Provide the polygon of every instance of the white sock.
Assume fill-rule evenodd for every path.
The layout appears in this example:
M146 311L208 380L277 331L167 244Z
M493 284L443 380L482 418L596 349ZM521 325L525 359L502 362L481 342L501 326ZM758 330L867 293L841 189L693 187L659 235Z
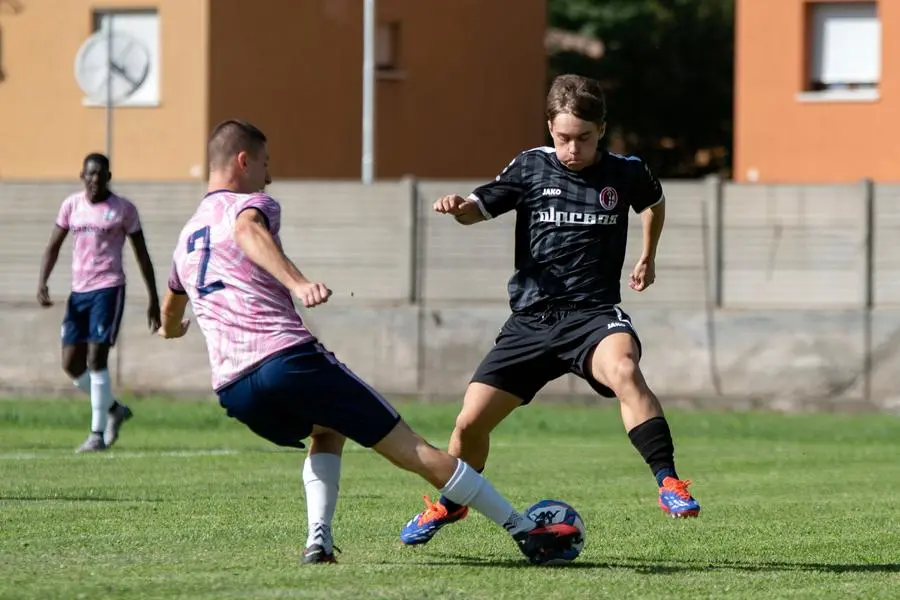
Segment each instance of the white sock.
M306 497L307 507L308 529L307 547L317 544L322 546L328 554L333 551L333 541L331 527L336 507L338 496L341 465L341 457L335 454L323 453L319 453L307 456L303 468L303 481Z
M91 431L103 433L106 427L108 418L108 412L113 402L111 391L111 382L109 371L105 369L100 371L91 371L89 376L90 380L90 389L92 412L92 418Z
M73 385L84 393L89 394L91 393L91 383L89 371L85 371L81 376L76 379L72 380Z
M486 480L476 471L463 461L458 459L457 470L440 492L448 499L460 505L466 505L470 506L504 528L512 535L528 531L536 527L535 523L514 509L510 503Z
M75 387L86 394L91 395L91 379L89 371L85 371L81 376L76 379L73 379L72 382ZM119 400L113 394L112 396L113 404Z

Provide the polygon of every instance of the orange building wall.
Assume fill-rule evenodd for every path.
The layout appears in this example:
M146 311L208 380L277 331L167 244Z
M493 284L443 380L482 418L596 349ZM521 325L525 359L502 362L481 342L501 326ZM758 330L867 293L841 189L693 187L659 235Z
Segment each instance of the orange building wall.
M900 54L900 1L882 0L878 3L882 27L882 76L879 88L880 100L869 102L803 102L796 97L803 89L806 71L806 0L736 0L736 37L734 179L746 182L748 170L757 168L760 182L846 182L871 177L878 181L900 181Z
M545 4L542 0L455 0L451 2L423 2L419 0L379 0L377 21L400 21L402 42L399 77L376 81L376 178L393 178L412 173L420 177L478 177L495 175L520 150L543 143L544 50ZM253 6L243 0L214 0L210 24L210 88L209 125L236 115L258 123L269 134L274 177L359 178L361 157L362 33L362 2L355 0L275 0Z
M546 52L543 43L546 26L546 0L460 0L437 2L414 0L378 0L379 19L401 21L406 46L400 64L409 73L406 80L378 83L377 174L390 177L413 173L420 177L494 177L519 151L545 143Z
M212 125L227 117L244 117L259 124L270 135L274 177L359 178L361 157L362 7L361 0L114 0L108 3L89 0L24 0L21 14L0 11L2 63L7 79L0 86L0 179L72 179L85 153L105 150L105 109L85 106L74 76L74 56L91 31L92 9L157 8L160 16L161 105L157 107L120 107L114 112L113 173L118 180L180 180L201 177L206 169L205 140ZM521 149L543 143L542 105L545 88L545 0L456 0L447 3L416 0L379 0L379 21L400 21L402 42L399 77L376 82L376 177L391 178L411 173L421 177L492 177Z
M91 33L92 9L158 6L161 23L161 106L154 108L119 108L114 112L113 176L120 179L188 180L192 168L205 162L204 141L207 135L206 94L207 44L200 42L206 38L206 0L117 0L107 3L85 0L25 1L19 15L6 10L0 13L3 67L7 78L0 85L0 178L29 178L70 179L77 176L85 153L105 150L105 109L82 106L82 93L74 78L74 58L79 47Z
M247 119L262 128L269 136L270 167L274 177L317 177L326 178L359 176L360 148L360 87L362 19L359 2L338 0L329 8L323 0L272 0L252 4L244 0L214 0L210 21L210 73L208 130L223 119L236 117Z

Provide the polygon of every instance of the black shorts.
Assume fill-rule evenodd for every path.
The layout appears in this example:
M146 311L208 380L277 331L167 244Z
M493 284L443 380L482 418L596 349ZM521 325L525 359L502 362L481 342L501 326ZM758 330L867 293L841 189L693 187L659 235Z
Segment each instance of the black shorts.
M525 404L529 403L541 388L551 381L567 373L572 373L586 380L601 396L611 398L616 396L611 389L594 380L586 363L591 352L603 338L616 333L628 333L634 338L641 353L641 343L628 315L616 306L599 308L513 313L502 327L493 347L481 362L471 381L489 385L521 398Z
M303 448L302 440L310 435L314 425L330 428L365 447L371 447L383 439L401 419L391 404L337 360L335 356L318 343L310 342L274 354L252 370L218 391L219 402L229 416L242 422L258 435L280 446Z

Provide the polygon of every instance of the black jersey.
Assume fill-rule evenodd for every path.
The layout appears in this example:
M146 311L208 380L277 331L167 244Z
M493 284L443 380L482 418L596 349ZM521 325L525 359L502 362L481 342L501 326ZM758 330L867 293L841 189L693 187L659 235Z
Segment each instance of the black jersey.
M494 218L512 210L516 211L515 240L515 272L507 284L512 311L562 303L583 306L613 305L621 302L620 281L626 250L629 208L638 213L664 200L663 190L659 182L640 159L602 151L598 161L581 171L571 171L559 161L553 148L543 147L526 151L517 156L494 181L476 188L469 199L476 200L485 218Z

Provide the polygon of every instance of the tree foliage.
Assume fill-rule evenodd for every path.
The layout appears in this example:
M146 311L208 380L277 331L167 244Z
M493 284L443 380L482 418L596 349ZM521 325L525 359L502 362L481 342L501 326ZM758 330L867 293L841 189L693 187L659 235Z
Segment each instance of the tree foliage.
M603 82L607 93L610 132L607 141L611 148L640 155L663 177L694 177L713 172L728 173L731 161L733 88L734 0L548 0L550 26L599 38L605 45L605 55L597 61L571 51L557 54L550 59L550 75L576 73L597 78Z

